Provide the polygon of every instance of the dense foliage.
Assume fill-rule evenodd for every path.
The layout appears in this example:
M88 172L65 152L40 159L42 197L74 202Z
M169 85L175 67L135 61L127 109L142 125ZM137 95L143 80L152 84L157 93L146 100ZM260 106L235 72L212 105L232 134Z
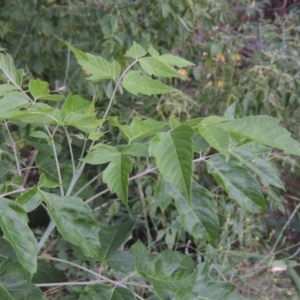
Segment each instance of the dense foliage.
M297 180L299 145L289 134L289 130L298 141L299 73L299 8L288 1L289 9L273 10L276 4L223 1L135 1L131 6L124 1L4 1L1 9L0 64L2 83L0 87L2 128L1 132L0 223L2 234L0 249L0 299L13 299L108 299L257 299L264 296L277 297L298 297L288 281L289 276L300 291L294 252L297 245L294 237L300 230L297 214L299 198L293 186ZM287 270L288 275L281 291L275 282L247 284L247 279L268 270Z

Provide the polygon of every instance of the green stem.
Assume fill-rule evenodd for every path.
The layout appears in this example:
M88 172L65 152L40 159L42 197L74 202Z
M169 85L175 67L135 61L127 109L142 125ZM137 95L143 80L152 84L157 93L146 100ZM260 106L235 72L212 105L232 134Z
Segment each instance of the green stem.
M133 65L137 63L139 59L137 59L129 65L123 72L117 81L115 87L108 105L103 117L104 121L107 117L114 100L115 96L120 84L121 84L122 80L125 75ZM85 162L83 162L80 166L78 170L73 176L72 180L66 193L66 196L70 196L76 184L82 173L85 166ZM55 224L51 221L38 244L40 249L41 249L44 244L54 228L55 228ZM58 169L59 181L60 185L61 183L61 195L64 196L64 192L63 190L60 171L57 157L56 152L55 145L53 139L52 140L52 145L54 153L56 164ZM104 122L98 127L97 132L99 132L100 131L102 127ZM95 142L93 141L90 146L89 148L90 150L93 146ZM50 133L47 127L45 126L48 133Z

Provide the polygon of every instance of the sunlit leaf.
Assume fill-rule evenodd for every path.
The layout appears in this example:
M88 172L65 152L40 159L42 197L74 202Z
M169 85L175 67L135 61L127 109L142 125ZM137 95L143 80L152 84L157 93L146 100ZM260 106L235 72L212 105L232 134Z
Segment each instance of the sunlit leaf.
M180 125L174 129L169 133L162 133L158 134L151 140L149 149L150 155L155 157L157 166L161 174L183 193L184 197L189 201L191 192L192 166L193 153L192 138L194 132L190 126L184 125Z
M17 198L17 202L26 212L30 212L37 208L41 203L42 202L42 198L37 188L38 187L34 187L27 191L19 197Z
M139 93L145 95L149 95L166 93L171 92L182 93L182 92L174 88L168 86L164 84L158 80L153 79L147 76L141 75L139 71L129 71L124 77L122 83L123 88L127 90L129 92L135 95Z
M37 244L37 242L32 232L28 226L27 221L28 223L27 215L25 211L22 207L15 202L11 200L4 198L0 198L0 226L3 232L5 238L11 245L16 253L18 257L19 261L25 269L29 271L30 275L36 272L37 264L37 254L39 250Z
M80 247L86 256L91 257L97 257L100 245L98 235L99 228L96 221L92 218L92 210L89 205L83 202L80 198L71 196L62 197L55 194L48 193L43 191L39 191L47 205L47 211L65 240L66 240Z
M228 162L225 161L224 157L219 154L215 154L206 161L208 172L213 175L215 179L223 188L227 192L229 197L234 200L244 209L249 211L253 213L257 213L262 211L265 207L266 203L264 198L260 190L260 187L253 175L251 175L247 169L241 165L238 160L234 158L230 158Z
M0 103L1 109L0 114L0 118L3 113L11 110L12 111L17 111L17 109L27 106L29 103L29 101L24 94L20 92L13 91L8 93L7 93L1 98L0 99Z

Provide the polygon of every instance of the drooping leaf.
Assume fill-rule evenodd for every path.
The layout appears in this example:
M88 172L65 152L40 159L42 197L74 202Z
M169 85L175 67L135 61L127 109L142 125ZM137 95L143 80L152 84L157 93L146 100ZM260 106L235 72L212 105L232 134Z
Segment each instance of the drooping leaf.
M265 115L258 116L250 116L233 120L225 121L221 123L215 125L233 134L237 134L251 140L256 141L262 144L277 148L282 150L286 153L300 155L300 144L290 137L291 134L285 128L278 126L279 120Z
M109 162L112 161L115 157L120 155L119 151L115 148L115 147L104 144L97 144L90 150L86 157L81 160L85 162L86 163L94 165L104 164Z
M85 288L85 290L80 296L79 300L135 300L136 298L135 296L129 289L121 287L114 287L107 285L100 284L100 285L89 286Z
M160 56L159 55L158 59L163 62L172 66L176 66L180 68L189 67L187 66L196 65L184 59L174 55L170 54L165 54Z
M199 123L197 127L200 133L207 142L214 148L221 153L228 159L229 157L229 153L230 137L227 131L226 131L221 128L216 127L207 125L207 126L200 124Z
M124 77L122 83L123 88L127 90L129 92L135 95L139 93L145 95L149 95L166 93L171 92L182 93L182 92L174 88L168 86L164 84L158 80L153 79L147 76L141 75L139 71L129 71Z
M40 300L45 299L42 291L35 286L29 282L29 277L27 271L17 262L12 259L6 259L0 263L0 299L7 300L22 300L26 299L35 300Z
M17 79L17 75L14 63L12 58L11 55L3 53L0 53L0 69L3 73L7 79L15 85L18 86Z
M169 133L162 133L158 134L151 140L149 149L150 155L154 156L156 160L156 164L161 174L183 193L184 196L189 202L191 193L192 167L193 152L192 137L194 132L190 126L184 125L180 125L174 129Z
M74 54L79 64L86 71L93 75L87 78L92 81L98 81L104 79L115 79L119 76L121 69L120 65L118 63L114 62L111 63L106 60L100 56L96 56L91 54L82 52L71 45L70 43L66 42L68 46Z
M192 188L191 199L190 203L186 202L186 201L180 192L175 188L171 186L171 192L175 201L175 204L181 217L183 225L186 231L196 238L198 239L205 240L212 242L216 240L217 237L220 230L220 226L219 221L216 210L216 204L210 192L195 182L193 182Z
M159 254L148 256L146 247L139 241L131 247L131 251L134 255L136 260L135 269L153 285L155 293L163 300L169 299L169 292L175 293L184 287L191 285L193 281L192 276L194 269L194 263L191 257L184 255L179 252L167 250L163 251Z
M206 161L208 172L213 175L215 179L222 187L228 194L229 197L234 200L244 209L249 211L253 213L257 213L262 211L265 207L265 200L260 190L260 186L253 175L249 173L247 169L241 165L237 159L231 158L227 163L224 159L224 157L219 154L215 154Z
M255 173L261 178L261 182L266 186L272 185L280 188L284 189L284 186L276 171L267 161L256 156L254 153L255 150L253 149L254 145L253 143L250 143L234 149L231 152L242 164Z
M182 76L172 67L168 64L166 63L162 60L160 60L160 57L147 57L139 59L139 63L142 68L147 74L151 76L164 77L177 77L184 78L184 76Z
M132 167L132 163L130 158L128 155L124 155L120 153L119 155L115 156L103 173L103 182L107 184L109 189L112 193L116 193L117 195L128 209L128 187L129 175L131 171Z
M143 47L135 42L133 42L133 46L126 52L125 56L137 59L144 56L147 53Z
M109 119L109 122L114 126L118 127L122 132L124 136L124 138L130 142L147 137L154 135L156 132L160 131L163 126L163 123L151 119L141 120L137 117L134 117L130 125L121 125L116 118L112 119L113 118Z
M31 275L36 272L37 264L37 254L39 250L37 244L37 242L32 232L27 224L28 221L26 212L22 207L15 202L11 200L4 198L0 198L0 226L3 232L5 238L11 245L16 253L18 257L19 261L22 265Z
M121 224L114 226L108 225L110 226L101 226L101 229L99 233L99 237L101 245L101 249L99 253L99 257L101 261L105 261L111 257L128 238L131 234L131 232L135 224L135 222L134 221L129 219Z
M40 190L42 196L47 205L47 211L65 240L66 240L80 247L86 256L91 257L97 257L100 245L98 235L99 228L96 221L92 218L92 210L89 205L83 202L80 198L72 196L61 197L55 194L48 193Z

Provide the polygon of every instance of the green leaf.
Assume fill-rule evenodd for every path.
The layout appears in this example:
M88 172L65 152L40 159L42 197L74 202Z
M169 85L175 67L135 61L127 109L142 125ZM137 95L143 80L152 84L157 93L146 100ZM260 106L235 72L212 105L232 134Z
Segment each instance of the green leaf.
M45 299L42 291L34 285L29 283L29 278L28 274L25 269L22 268L21 264L11 259L7 259L0 263L0 299L7 300L22 300L26 299L35 300L40 300Z
M164 93L173 92L182 93L182 92L174 88L168 86L164 84L157 80L155 80L147 76L141 75L139 71L129 71L124 77L122 83L123 88L127 90L129 92L135 95L139 93L145 95L160 94Z
M99 285L89 286L85 288L85 290L80 296L79 300L135 300L136 298L135 296L129 289L121 287L113 287L106 285L101 284Z
M171 188L171 192L174 198L177 209L181 217L183 225L186 231L196 238L202 240L206 240L210 242L214 242L218 236L220 230L220 226L218 217L216 211L216 204L210 192L198 184L194 182L192 186L191 202L187 203L183 196L178 190L173 187Z
M9 84L1 84L0 87L0 96L2 96L7 93L13 91L17 89L17 87L13 85Z
M125 222L121 224L114 226L109 225L106 226L102 225L99 233L99 237L101 245L101 249L99 253L99 256L101 261L105 261L111 257L114 253L116 253L120 246L128 239L135 224L135 221L129 219Z
M0 198L0 226L3 232L5 238L11 245L16 253L18 257L19 261L25 269L29 271L31 275L36 272L37 264L37 254L39 250L37 244L37 242L32 232L26 223L28 222L27 215L23 208L13 201L5 198Z
M75 56L78 62L86 72L87 71L93 75L87 78L92 81L98 81L104 79L115 79L119 76L121 69L120 65L115 62L110 63L102 57L82 52L71 45L70 43L66 42L67 46L71 49Z
M31 137L44 139L48 140L50 137L45 132L41 131L34 131L32 132L31 132L29 136Z
M142 68L147 74L151 76L164 77L172 78L173 77L178 77L185 78L179 74L175 69L166 63L160 60L160 57L146 57L139 60L139 63Z
M100 245L98 235L99 228L96 221L92 218L92 210L89 205L83 202L80 198L71 196L62 197L55 194L51 194L43 191L39 191L47 205L47 211L65 240L66 240L80 247L86 256L96 258L98 255Z
M65 112L66 117L67 116L78 113L83 114L84 114L90 111L93 113L94 111L94 107L92 102L83 98L82 97L78 95L74 95L70 93L69 92L68 96L61 109L61 111Z
M127 155L119 154L110 162L108 166L103 173L103 182L107 184L109 189L112 193L116 193L117 195L128 209L128 184L129 180L128 180L132 167L132 163L130 157Z
M12 92L6 93L0 100L1 109L0 114L0 118L4 117L5 119L5 114L2 114L11 110L13 111L17 111L17 109L27 106L30 103L24 94L19 92L14 91Z
M126 251L118 251L111 255L106 261L106 263L109 267L118 272L126 273L135 271L134 270L134 267L135 261L134 257L130 252Z
M180 68L187 67L195 64L192 63L184 59L174 55L170 54L166 54L158 57L159 60L165 63L170 65L179 67Z
M127 51L125 55L126 57L130 57L132 58L137 59L143 56L147 53L143 47L135 42L133 42L133 46Z
M173 198L172 189L173 188L174 188L170 183L169 181L164 178L162 178L162 179L156 187L154 195L154 200L155 198L156 203L160 208L162 211L163 212L171 203Z
M18 259L18 258L13 248L9 242L3 238L1 236L0 241L0 260L1 262L2 258L11 258L15 260L16 262Z
M263 185L267 186L272 185L284 189L284 186L275 169L265 160L258 157L254 154L255 149L252 149L256 146L252 143L247 144L242 146L234 149L231 152L242 164L255 173L260 177Z
M159 52L151 46L150 46L148 50L149 54L153 57L157 57L160 56Z
M111 161L116 157L120 155L119 151L114 147L104 144L97 144L90 150L86 157L81 160L89 164L96 165L103 164L107 163Z
M225 163L224 157L219 154L215 154L206 161L208 172L213 175L215 179L223 188L227 192L229 197L234 200L244 209L253 213L257 213L262 211L265 207L266 203L264 198L260 190L260 186L254 177L250 174L248 170L239 163L237 159L231 157L229 161Z
M0 69L8 80L12 82L14 85L18 86L17 79L17 75L14 63L12 58L9 54L1 53L0 54Z
M244 117L243 112L242 114L241 108L238 102L236 101L230 105L226 110L224 114L224 118L230 119L234 119L238 117Z
M117 119L109 119L109 122L114 126L118 127L122 132L124 136L127 141L131 142L134 140L136 140L148 137L153 135L157 132L160 131L163 126L164 126L162 122L160 122L150 119L145 120L141 120L137 117L134 117L130 125L120 125Z
M262 116L251 116L233 120L227 121L221 123L216 125L216 126L221 128L233 134L237 134L260 143L283 150L286 153L300 155L300 144L290 137L290 133L285 129L279 126L278 127L279 120L268 116L260 115Z
M134 254L136 261L135 269L152 284L156 293L162 300L169 299L167 291L176 292L181 288L191 285L193 280L192 275L194 271L194 263L192 258L179 252L167 250L163 251L159 254L148 256L146 247L138 240L131 248L131 252Z
M64 273L60 270L57 269L51 265L45 260L38 260L37 272L33 275L32 281L34 284L51 283L61 282L62 281L64 277Z
M121 153L126 154L133 156L140 157L145 157L149 155L148 150L148 146L147 146L143 144L136 143L132 143L123 147L120 147L118 148Z
M220 282L206 281L208 282L200 281L196 281L192 287L187 287L179 291L176 295L172 300L191 300L189 299L198 300L217 300L215 299L222 300L240 300L242 299L239 295L235 293L235 286L230 283L226 282Z
M33 187L33 188L27 191L17 199L17 203L27 212L30 212L37 208L41 203L42 202L42 198L37 188L38 187ZM44 175L43 173L41 176Z
M226 131L221 128L213 126L199 124L197 127L200 133L207 142L214 148L221 153L228 159L229 157L229 153L230 137L227 131Z
M49 93L49 84L46 82L39 79L33 80L35 79L31 79L29 83L29 90L32 96L36 99L37 99L41 96L50 94Z
M37 187L38 185L38 188L46 187L47 188L55 188L60 186L61 185L57 182L54 182L48 178L47 177L43 172L40 176L39 181Z
M169 133L158 134L151 140L149 149L150 155L155 157L157 166L161 174L183 193L184 196L189 202L191 193L192 167L193 152L192 137L194 132L190 126L184 125L180 125L174 129Z

